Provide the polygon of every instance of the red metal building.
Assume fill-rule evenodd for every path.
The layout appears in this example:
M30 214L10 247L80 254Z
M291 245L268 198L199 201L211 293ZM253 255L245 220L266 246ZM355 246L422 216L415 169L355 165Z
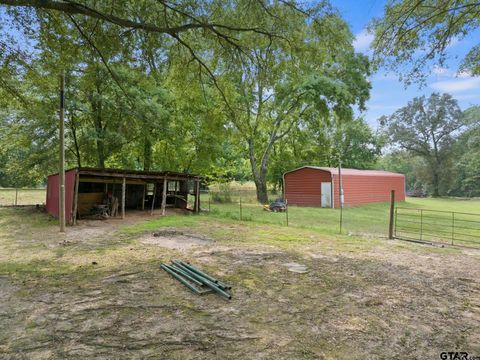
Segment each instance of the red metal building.
M161 208L164 214L166 207L173 207L187 209L189 196L194 196L194 207L192 211L200 212L200 184L203 178L197 175L165 171L145 171L114 169L84 168L73 168L65 172L65 216L67 223L74 224L78 218L90 216L94 210L104 209L107 196L118 198L119 212L124 219L126 210L134 209L139 210L150 210L153 214L153 209ZM46 208L47 212L55 217L59 217L59 173L48 176L47 185Z
M340 206L339 179L338 168L319 167L311 166L306 166L284 173L284 195L289 204L293 205L319 207L330 207L335 208ZM395 195L396 201L405 201L405 178L403 174L376 170L362 170L343 168L341 170L342 184L344 196L344 206L351 206L379 202L385 202L390 201L391 190L395 190Z

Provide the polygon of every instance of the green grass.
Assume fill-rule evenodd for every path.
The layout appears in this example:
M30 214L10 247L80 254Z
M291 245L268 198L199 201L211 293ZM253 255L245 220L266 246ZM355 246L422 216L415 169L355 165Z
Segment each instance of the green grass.
M46 189L18 189L17 198L17 205L29 205L44 204L46 200ZM0 205L15 205L16 190L9 188L0 188Z
M450 236L447 232L451 231L452 213L445 213L430 212L426 210L478 213L478 216L455 214L457 221L456 226L466 226L471 221L479 221L478 225L472 222L474 229L463 230L464 238L480 242L480 199L426 198L407 198L406 202L398 202L397 207L412 209L424 209L424 213L432 217L430 225L425 219L424 224L431 233L439 230L444 236ZM342 232L348 234L386 237L388 233L390 203L376 203L354 207L348 207L343 210ZM210 208L210 216L221 219L229 219L266 224L287 225L287 213L274 213L263 210L262 205L242 202L241 209L239 202L225 204L209 203L206 197L202 204L202 208ZM340 229L340 209L301 207L290 205L288 215L288 226L317 230L330 235L338 234ZM422 240L440 240L438 236L426 236ZM415 211L398 210L400 215L406 212L417 214ZM461 241L460 233L456 238ZM420 231L418 227L414 232ZM421 221L415 218L414 221Z

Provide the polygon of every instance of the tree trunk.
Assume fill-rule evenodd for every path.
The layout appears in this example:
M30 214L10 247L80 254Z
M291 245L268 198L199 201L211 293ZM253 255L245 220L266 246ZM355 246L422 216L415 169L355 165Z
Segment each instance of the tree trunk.
M438 172L439 171L435 170L433 172L433 180L432 178L433 186L433 192L432 196L434 197L438 197L440 196L439 191L439 177Z
M145 171L149 171L151 169L152 151L152 144L150 139L148 135L146 135L144 141L144 169Z
M99 98L100 94L100 88L97 82L97 94L90 94L90 100L94 119L95 133L95 142L97 154L97 168L105 168L105 134L105 130L102 123L102 102Z
M255 179L254 177L254 181L256 186L257 199L260 203L265 204L269 203L268 202L268 194L267 190L266 177L265 175Z
M260 166L260 169L257 169L257 162L255 157L254 148L254 143L252 138L248 139L249 157L250 162L252 171L252 174L256 188L256 193L257 199L260 203L264 204L268 203L268 197L266 179L266 175L267 171L266 162L262 160L262 166Z

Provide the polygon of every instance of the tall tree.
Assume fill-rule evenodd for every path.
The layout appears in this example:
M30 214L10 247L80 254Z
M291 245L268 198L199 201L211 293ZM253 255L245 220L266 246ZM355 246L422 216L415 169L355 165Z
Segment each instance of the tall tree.
M447 163L452 152L452 147L460 129L466 124L456 100L450 94L443 94L433 93L428 99L423 96L415 98L406 106L398 110L389 117L384 116L380 120L380 124L385 127L390 137L391 142L414 155L421 156L428 165L431 173L431 183L433 190L433 196L440 196L440 188L444 167Z
M321 3L314 21L310 22L287 6L282 6L272 9L282 21L289 24L286 37L292 41L270 41L251 34L250 39L253 49L248 60L242 64L241 68L219 68L225 72L221 79L226 89L227 115L238 139L244 144L250 163L258 201L264 203L268 202L267 187L267 177L270 158L275 145L298 127L315 118L326 120L334 115L346 121L352 118L352 106L357 105L362 109L369 94L370 86L366 78L369 72L368 60L363 56L355 53L351 44L353 39L348 27L327 4ZM262 21L270 21L269 17Z

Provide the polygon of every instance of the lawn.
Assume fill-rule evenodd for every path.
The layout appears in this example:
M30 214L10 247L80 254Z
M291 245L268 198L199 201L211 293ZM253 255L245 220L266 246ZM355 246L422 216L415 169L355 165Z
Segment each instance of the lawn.
M466 222L461 220L478 221L473 230L468 231L476 236L467 238L480 244L480 199L420 198L407 198L406 202L398 202L396 206L409 209L425 209L426 216L435 217L430 226L439 225L449 226L453 215L433 212L427 214L427 210L465 212L478 214L478 216L467 216L457 215L457 226L467 226ZM358 235L371 235L383 237L388 237L389 215L390 203L377 203L362 206L348 207L343 210L342 229L343 233ZM234 199L234 203L212 203L206 195L202 200L202 208L209 209L212 216L222 218L251 221L267 224L287 225L287 213L273 213L264 211L262 205L242 202L241 207L238 199ZM330 234L337 234L340 230L340 209L313 208L305 207L289 206L288 219L289 226L314 229ZM425 240L435 240L431 237ZM411 210L408 214L414 214ZM452 231L448 228L443 230Z
M473 355L480 354L480 250L435 247L396 241L337 234L316 226L290 227L269 223L268 213L255 221L237 221L224 216L200 215L173 215L149 218L128 213L126 220L81 221L77 227L68 227L66 235L59 235L57 222L34 208L1 208L0 213L0 329L0 352L7 358L94 358L243 359L259 358L292 359L438 358L441 351L466 351ZM233 286L233 300L227 301L215 295L196 296L160 269L158 264L179 258L190 261ZM290 272L292 262L307 266L307 273ZM182 236L153 237L153 231ZM187 247L189 237L203 241Z
M17 205L29 205L44 204L46 199L46 189L18 189L17 198ZM15 204L16 190L9 188L0 188L0 206L9 206Z

